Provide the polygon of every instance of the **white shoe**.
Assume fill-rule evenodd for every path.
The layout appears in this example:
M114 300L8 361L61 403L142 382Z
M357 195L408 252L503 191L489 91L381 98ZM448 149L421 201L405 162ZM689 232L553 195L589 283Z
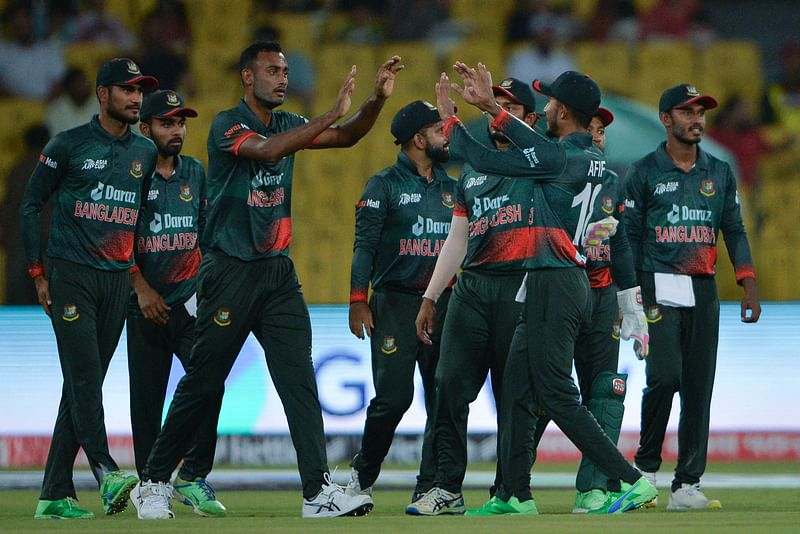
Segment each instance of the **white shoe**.
M672 511L698 509L704 509L708 508L709 501L699 488L699 484L689 484L683 483L680 488L672 492L670 501L666 509Z
M657 488L656 483L656 472L648 472L643 470L637 466L636 467L640 472L648 481L655 488ZM655 508L658 503L658 497L649 502L644 505L644 508Z
M463 495L462 493L453 493L437 487L434 487L417 500L406 507L405 514L430 516L437 515L457 515L464 514L465 510Z
M343 487L332 482L329 473L325 473L324 478L325 482L317 496L310 500L304 498L302 509L302 518L319 518L345 516L358 516L365 515L374 508L371 496L366 494L351 495L346 493Z
M176 515L172 512L169 500L172 495L172 489L170 484L161 482L142 481L134 487L130 494L130 499L133 503L137 511L137 515L139 519L173 519Z
M349 496L354 496L363 495L372 496L372 487L364 488L362 489L360 485L359 476L358 472L355 468L351 468L351 476L350 480L345 488L345 494Z

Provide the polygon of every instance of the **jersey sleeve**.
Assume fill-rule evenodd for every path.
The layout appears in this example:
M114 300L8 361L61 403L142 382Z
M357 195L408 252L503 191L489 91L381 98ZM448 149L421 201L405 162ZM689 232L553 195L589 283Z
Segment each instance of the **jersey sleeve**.
M633 164L629 170L624 183L624 225L634 263L635 269L641 269L642 253L641 249L644 240L645 224L645 201L646 179L638 164Z
M69 163L69 152L62 136L56 136L45 147L39 156L38 161L30 178L24 193L20 209L23 242L28 266L28 271L32 278L44 274L42 259L42 248L40 226L40 214L44 206L58 187Z
M725 162L725 197L720 224L720 228L723 234L730 259L734 267L737 283L741 283L744 278L755 278L755 272L748 240L742 219L738 193L735 179L729 165Z
M465 169L456 184L455 191L455 198L453 214L462 217L468 217L468 207L466 204L464 185L464 180L467 174L466 169Z
M480 172L514 178L523 178L544 180L552 178L552 171L536 164L530 157L530 153L519 150L501 151L487 147L477 141L456 117L446 120L444 132L449 141L449 150L453 156L462 159L468 163L476 170ZM562 163L566 163L566 155L562 153L563 158Z
M214 120L211 127L209 143L214 145L218 150L238 156L240 145L249 138L260 134L251 129L248 125L237 119L234 115L227 113L220 113Z
M356 218L354 248L351 269L351 280L350 303L359 302L367 302L368 287L372 272L373 262L383 231L383 226L387 216L389 196L385 181L377 177L373 177L367 184L356 206L355 220Z
M559 174L566 164L566 152L558 143L537 131L526 123L510 114L506 110L502 110L492 123L492 127L503 132L510 141L520 149L531 166L540 174Z
M203 234L206 225L208 206L208 201L206 197L206 174L205 169L202 164L198 160L197 165L198 169L197 169L199 181L199 201L198 224L198 243L200 242L200 238Z

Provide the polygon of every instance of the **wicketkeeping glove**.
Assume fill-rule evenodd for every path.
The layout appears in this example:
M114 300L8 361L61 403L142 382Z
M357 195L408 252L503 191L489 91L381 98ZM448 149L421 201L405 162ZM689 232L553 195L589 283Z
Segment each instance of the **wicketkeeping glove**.
M648 327L645 315L643 311L643 307L640 287L638 286L617 292L618 305L623 317L620 332L620 337L625 340L632 338L635 340L634 345L634 350L637 358L641 360L645 359L649 352L649 338Z
M610 216L598 221L588 224L582 243L583 247L590 246L595 246L601 244L603 240L614 235L615 235L619 221L612 216Z

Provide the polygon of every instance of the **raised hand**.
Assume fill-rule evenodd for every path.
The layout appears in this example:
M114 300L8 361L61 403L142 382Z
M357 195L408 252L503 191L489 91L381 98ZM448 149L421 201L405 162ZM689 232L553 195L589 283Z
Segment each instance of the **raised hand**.
M357 70L354 64L339 91L336 102L332 110L338 119L346 115L350 108L352 95L355 88L355 78Z
M376 97L383 98L387 98L392 95L395 79L397 73L404 68L404 64L400 64L401 57L397 55L393 56L380 67L377 73L374 93Z
M477 70L469 67L462 62L456 62L454 68L462 79L464 85L463 89L453 83L453 89L457 91L466 102L477 107L482 111L494 114L500 111L500 106L496 103L492 89L492 79L491 74L482 63L478 63Z
M455 116L455 107L454 103L450 98L450 93L451 85L448 77L445 72L441 73L439 81L435 84L436 100L436 106L443 121L451 117Z

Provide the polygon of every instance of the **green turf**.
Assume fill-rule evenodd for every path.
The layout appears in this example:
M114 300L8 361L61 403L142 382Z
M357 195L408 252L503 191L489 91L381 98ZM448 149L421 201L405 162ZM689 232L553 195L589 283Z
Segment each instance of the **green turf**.
M484 518L460 517L410 517L402 514L410 493L406 491L377 491L375 495L376 508L368 517L307 520L300 519L300 492L270 491L230 491L217 494L229 509L229 517L217 519L195 516L188 507L175 503L177 518L171 521L139 521L131 505L125 513L110 517L102 516L99 496L92 492L80 492L81 504L98 514L98 519L78 521L32 520L38 493L32 491L2 491L3 506L0 510L0 532L42 531L51 532L213 532L217 534L231 532L314 532L353 533L435 532L436 534L503 531L509 533L537 530L548 532L587 534L597 532L703 532L747 533L758 532L797 532L800 528L800 490L708 490L708 497L722 500L724 510L684 512L665 512L669 494L662 489L660 507L653 510L641 510L614 517L592 516L577 516L570 513L574 492L566 490L548 490L535 493L541 515L536 517L506 517ZM486 496L484 491L470 491L465 494L468 507L478 507Z

